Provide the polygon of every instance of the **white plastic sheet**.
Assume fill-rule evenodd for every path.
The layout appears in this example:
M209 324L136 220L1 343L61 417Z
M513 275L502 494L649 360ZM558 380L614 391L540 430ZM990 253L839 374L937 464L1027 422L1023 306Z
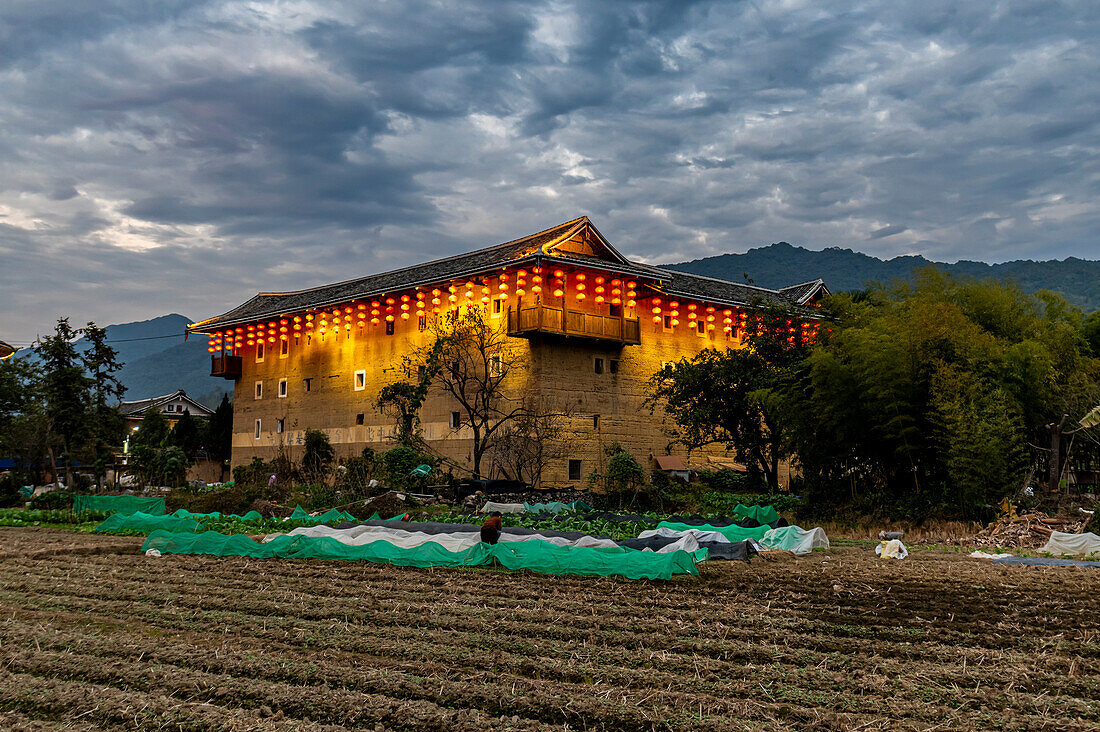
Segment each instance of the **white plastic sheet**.
M988 553L978 550L977 550L970 553L969 557L980 559L1000 559L1013 556L1012 554L1006 553Z
M686 536L691 536L698 542L709 542L732 543L725 535L715 531L707 531L696 529L682 530L677 530L666 527L662 527L657 529L643 530L637 537L643 539L652 537L679 538Z
M1040 551L1056 555L1060 555L1087 556L1093 554L1100 554L1100 537L1094 533L1073 534L1055 531Z
M811 553L815 549L830 549L830 543L823 529L818 527L808 530L793 525L769 530L761 539L761 544L768 548L788 550L797 555L803 555Z
M288 534L317 537L322 536L329 537L348 545L363 545L378 541L385 541L401 547L414 547L429 542L437 543L451 551L463 551L481 542L480 532L459 532L436 534L413 532L382 526L358 526L346 529L337 529L327 526L320 526L296 528ZM518 534L502 533L499 540L505 542L540 540L560 546L572 546L596 548L618 548L614 540L585 536L574 539L536 534ZM684 537L679 541L661 548L658 553L665 553L679 550L694 551L700 547L695 537ZM265 537L267 542L276 535Z
M480 512L488 514L495 511L502 513L525 513L526 509L523 503L499 503L487 501Z

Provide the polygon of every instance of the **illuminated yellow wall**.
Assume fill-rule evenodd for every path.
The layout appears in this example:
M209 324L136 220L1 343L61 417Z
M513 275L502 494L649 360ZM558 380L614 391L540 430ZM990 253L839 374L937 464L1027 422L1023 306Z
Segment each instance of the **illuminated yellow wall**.
M379 413L373 405L382 386L402 378L403 358L416 348L430 344L431 330L420 332L416 315L407 320L396 319L393 335L386 335L384 325L357 327L334 336L290 339L286 356L280 354L279 344L267 344L263 360L257 362L255 346L238 350L243 359L243 377L237 382L234 405L233 465L245 464L255 457L270 459L283 449L298 458L306 427L327 432L340 457L358 455L367 445L379 452L392 446L393 421ZM681 316L681 325L670 331L652 321L647 302L625 312L625 316L640 318L641 345L622 346L549 336L510 339L516 360L525 365L505 383L511 397L531 396L541 400L542 409L569 414L570 436L564 443L562 456L549 465L543 481L548 486L578 485L567 478L568 459L582 460L582 477L603 467L605 449L617 441L648 467L652 456L666 454L668 442L663 414L651 414L644 405L648 380L665 363L692 356L705 348L739 347L737 340L728 338L720 327L700 337ZM421 412L423 434L434 450L463 466L470 463L471 440L464 430L452 431L449 416L460 408L450 396L433 389ZM570 287L564 306L607 315L609 304L597 305L591 297L580 303ZM690 461L698 467L714 467L708 459L725 455L720 448L693 453ZM562 298L545 297L544 304L561 307ZM603 374L595 373L595 358L603 358ZM490 319L504 329L506 313ZM286 380L286 397L279 397L279 380ZM357 371L363 371L362 389L355 388ZM255 382L262 382L262 398L255 398ZM277 433L277 420L283 420L283 433ZM617 373L611 373L611 360L617 361ZM258 439L255 430L255 420L261 420ZM364 424L355 424L360 413Z

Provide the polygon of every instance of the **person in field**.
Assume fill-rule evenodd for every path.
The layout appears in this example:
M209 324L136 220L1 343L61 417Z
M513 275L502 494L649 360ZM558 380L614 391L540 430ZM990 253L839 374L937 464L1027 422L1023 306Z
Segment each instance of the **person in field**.
M481 528L481 541L490 544L494 544L498 543L502 530L502 514L497 511L493 511L489 516Z

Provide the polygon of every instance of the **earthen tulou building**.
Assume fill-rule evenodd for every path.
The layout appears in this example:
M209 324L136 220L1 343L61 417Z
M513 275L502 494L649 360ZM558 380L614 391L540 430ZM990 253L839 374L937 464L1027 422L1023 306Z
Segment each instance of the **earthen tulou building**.
M513 368L502 386L510 400L535 400L543 410L563 414L564 428L543 455L542 487L583 487L588 474L603 467L607 448L617 442L647 467L658 468L657 459L671 454L700 469L733 464L721 446L687 453L670 442L660 410L653 414L645 404L649 378L664 365L709 348L740 348L748 313L764 304L778 305L791 312L789 338L805 338L817 330L813 306L826 289L821 279L773 290L640 264L623 257L584 216L535 234L487 248L402 269L295 292L258 294L237 308L189 327L189 333L209 335L213 375L235 380L232 465L275 457L282 449L299 455L306 428L324 430L341 457L359 455L365 446L380 452L393 446L394 420L374 407L381 387L415 372L407 357L432 341L434 321L452 310L479 309L488 322L507 336ZM456 475L470 463L472 439L462 411L452 396L433 388L420 411L422 435L432 450L454 462ZM490 454L482 463L482 473L497 477L508 469Z

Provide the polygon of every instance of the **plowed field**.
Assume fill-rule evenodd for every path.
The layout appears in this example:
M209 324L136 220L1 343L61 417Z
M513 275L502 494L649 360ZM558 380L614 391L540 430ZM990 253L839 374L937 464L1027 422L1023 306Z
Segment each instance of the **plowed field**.
M421 570L353 563L196 557L147 558L136 552L141 540L32 529L0 529L0 729L344 730L657 729L1098 729L1100 719L1100 570L995 566L956 554L917 551L907 560L883 563L867 549L845 548L801 558L706 564L701 578L656 583L593 578L551 577L486 570Z

